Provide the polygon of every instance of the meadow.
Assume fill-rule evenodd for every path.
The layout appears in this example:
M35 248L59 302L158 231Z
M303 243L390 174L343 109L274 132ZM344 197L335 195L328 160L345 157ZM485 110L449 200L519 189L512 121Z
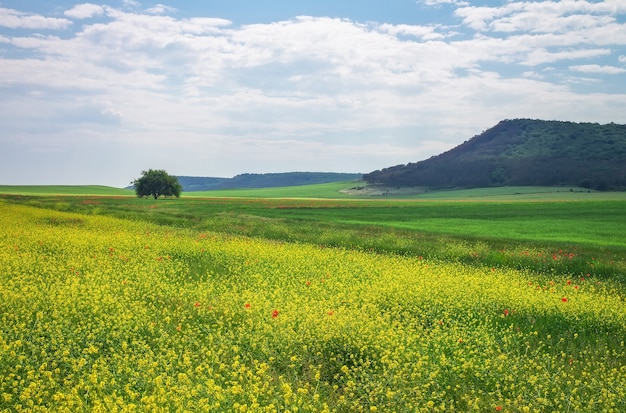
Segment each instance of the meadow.
M177 200L148 200L124 196L0 195L0 411L128 411L287 411L312 412L561 411L626 412L626 201L618 199L525 200L455 201L184 197Z

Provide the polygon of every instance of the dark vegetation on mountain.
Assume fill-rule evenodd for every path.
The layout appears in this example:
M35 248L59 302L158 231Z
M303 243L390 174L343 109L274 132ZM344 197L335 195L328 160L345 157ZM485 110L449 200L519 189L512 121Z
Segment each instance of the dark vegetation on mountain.
M420 186L434 189L455 188L473 188L495 186L577 186L598 190L626 190L626 125L614 124L580 123L523 119L503 120L494 127L448 151L420 162L386 168L364 175L364 180L370 184L401 187L408 186Z
M199 177L179 176L177 178L182 187L184 192L247 188L264 188L294 186L319 184L344 181L359 180L362 178L362 174L321 172L288 172L290 173L241 174L231 178Z

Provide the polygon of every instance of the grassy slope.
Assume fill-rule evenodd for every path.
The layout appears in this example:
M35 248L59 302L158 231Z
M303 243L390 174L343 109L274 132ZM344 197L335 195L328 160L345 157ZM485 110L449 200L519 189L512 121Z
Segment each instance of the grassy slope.
M435 191L412 195L373 196L363 195L350 195L344 194L339 190L352 188L358 184L352 182L334 183L291 187L252 189L241 189L217 191L187 192L182 194L183 197L232 198L308 198L331 199L358 199L381 200L398 199L431 200L461 200L516 201L577 200L626 200L626 192L599 192L573 187L554 187L502 187L459 190Z
M538 200L513 202L495 197L479 198L466 196L473 202L433 200L428 201L381 199L358 200L354 199L220 198L183 197L177 200L138 199L134 197L42 196L5 195L0 197L7 202L25 203L33 206L89 214L109 215L127 219L152 222L161 224L286 241L371 250L387 253L405 254L488 265L493 265L581 274L587 273L591 268L607 277L626 278L626 199L612 200L604 198L606 193L568 193L556 193L559 197L588 196L588 200L555 201L554 194L545 194L542 202ZM549 259L553 254L575 254L573 259Z
M259 217L274 220L274 226L339 225L346 227L374 226L415 232L516 242L538 241L563 244L626 247L626 206L626 193L581 192L541 187L508 187L434 192L397 199L393 197L370 197L360 200L337 191L355 184L347 182L295 187L185 193L180 200L162 200L138 199L132 196L122 199L103 197L96 202L86 202L78 195L132 195L132 191L96 186L51 186L11 187L17 194L30 195L27 203L48 208L65 210L113 215L186 226L202 225L213 230L235 231L239 227L244 234L250 227L257 226ZM59 200L58 194L73 195ZM338 194L344 199L329 199ZM8 187L0 187L1 194ZM44 195L56 195L50 199Z
M218 190L210 191L184 192L181 196L188 197L232 198L230 197L239 198L337 198L341 199L352 198L351 196L338 192L342 189L349 188L357 185L353 182L337 182L333 183L298 186L271 188L245 189Z
M0 185L0 194L25 194L48 195L104 195L108 196L125 195L135 195L132 190L117 188L107 186L91 185L21 185L17 186L9 185Z
M241 189L206 191L183 192L181 196L185 198L273 198L350 199L389 200L399 199L430 200L474 200L497 201L534 201L567 200L575 201L590 200L626 200L626 192L599 192L573 187L542 187L500 187L459 190L434 191L413 195L369 196L365 195L358 196L345 194L339 191L353 187L359 184L354 182L336 182L333 183L273 188ZM133 196L134 192L130 190L105 186L89 185L30 185L20 186L0 185L0 194L43 195L74 195Z
M505 201L509 200L514 201L539 201L558 200L571 201L594 200L626 200L626 192L598 192L580 188L571 187L513 186L508 187L501 187L440 191L435 191L411 197L415 199L434 200L464 200Z

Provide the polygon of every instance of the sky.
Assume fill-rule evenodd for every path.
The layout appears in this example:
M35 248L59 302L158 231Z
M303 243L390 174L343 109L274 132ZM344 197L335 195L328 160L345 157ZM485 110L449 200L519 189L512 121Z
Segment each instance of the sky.
M423 160L450 149L506 119L524 118L601 123L626 123L626 0L505 1L423 0L244 0L168 1L114 0L88 3L60 0L0 0L0 185L92 184L125 187L146 169L164 169L171 175L229 177L239 174L304 171L365 173L390 166Z

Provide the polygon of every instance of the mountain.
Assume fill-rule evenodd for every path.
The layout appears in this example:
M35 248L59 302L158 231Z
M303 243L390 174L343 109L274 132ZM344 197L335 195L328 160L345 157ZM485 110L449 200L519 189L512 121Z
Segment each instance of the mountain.
M626 190L626 125L614 124L581 123L524 119L503 120L492 128L448 151L420 162L390 167L364 175L364 180L370 184L401 187L406 186L422 186L434 189L453 188L469 188L512 185L521 186L578 186L599 190Z
M224 189L249 188L261 188L274 187L295 186L328 183L335 182L357 180L361 180L362 174L324 172L287 172L289 173L241 174L231 178L199 177L177 176L178 180L182 187L184 192L202 191Z

